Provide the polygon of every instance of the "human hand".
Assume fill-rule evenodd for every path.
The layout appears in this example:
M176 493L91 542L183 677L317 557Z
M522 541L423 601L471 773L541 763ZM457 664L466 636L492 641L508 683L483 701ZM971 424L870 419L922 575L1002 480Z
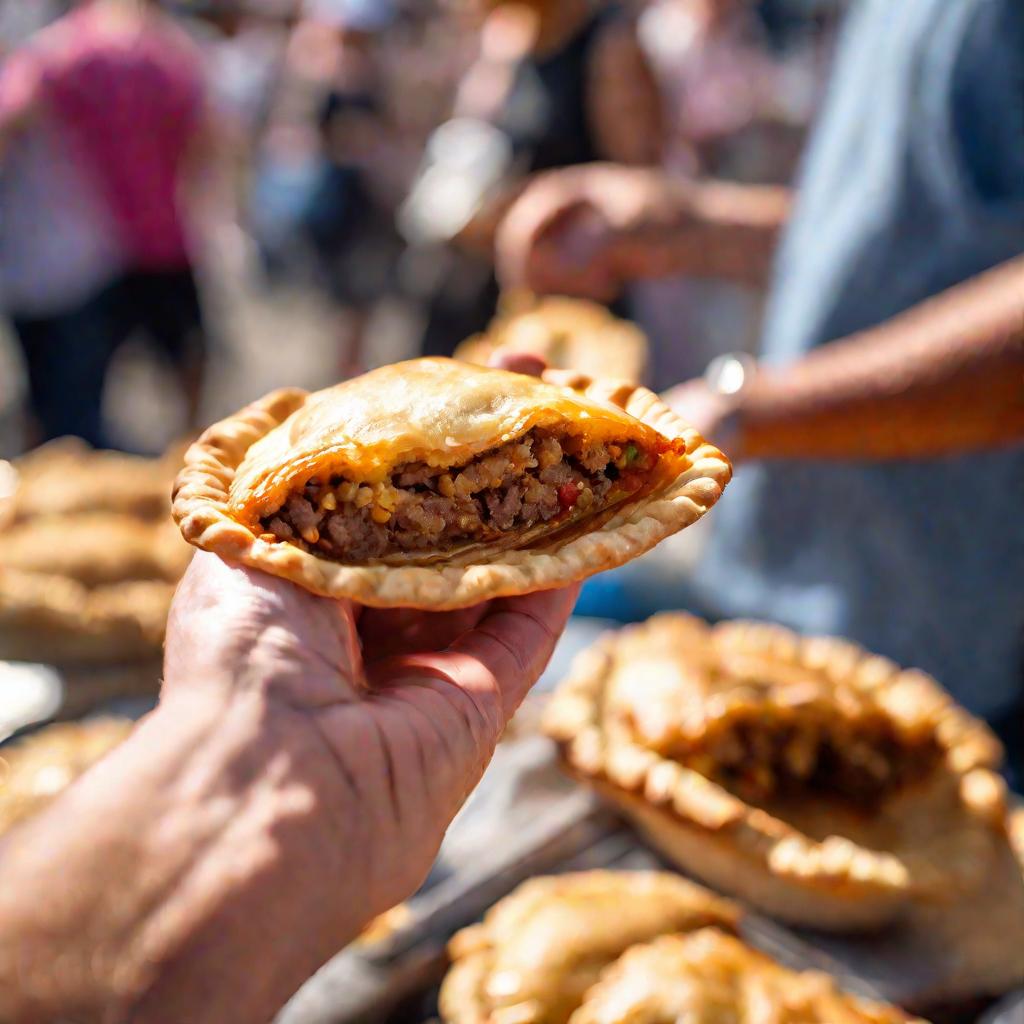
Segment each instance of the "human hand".
M346 849L346 877L334 893L323 892L323 903L340 921L361 923L411 894L428 872L449 823L485 770L504 727L546 665L574 603L578 588L490 602L470 609L446 613L361 608L349 602L319 598L290 583L198 552L176 596L168 632L165 700L199 692L225 703L248 694L265 703L267 720L278 716L286 749L318 750L335 776L340 806L324 809L326 826L339 829L333 840Z
M495 254L499 278L505 288L526 288L540 294L569 294L604 302L615 300L626 281L644 272L635 246L630 245L632 236L643 228L670 220L680 212L681 183L668 181L662 172L604 164L590 164L547 173L535 178L511 208L497 232Z

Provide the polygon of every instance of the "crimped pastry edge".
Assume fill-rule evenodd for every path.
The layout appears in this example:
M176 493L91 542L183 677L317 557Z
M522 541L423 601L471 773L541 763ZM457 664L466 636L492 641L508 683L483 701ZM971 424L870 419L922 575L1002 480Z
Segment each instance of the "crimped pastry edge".
M621 631L606 634L578 658L548 704L542 728L556 743L568 773L591 786L632 820L666 856L707 883L735 895L783 921L827 931L870 931L886 926L910 908L916 894L913 878L896 855L866 849L846 837L832 836L820 843L763 809L752 806L704 776L639 745L616 739L614 746L606 742L601 716L602 703ZM971 811L994 823L1005 816L1005 790L993 769L998 763L1002 748L985 727L957 705L932 681L936 697L948 703L951 714L939 740L946 746L946 769L965 778L969 773L977 799ZM755 631L760 641L784 645L790 659L811 659L816 666L833 649L838 659L858 650L865 659L872 656L848 642L829 638L800 638L784 628L761 623L727 623L728 628ZM913 670L900 671L893 665L893 681L912 675L916 686L929 677ZM644 630L650 623L681 614L668 612L626 630Z
M491 599L562 587L626 563L703 516L717 502L733 471L728 459L647 389L620 381L598 381L570 371L547 371L545 381L579 391L591 398L611 402L667 437L684 440L691 467L661 491L619 512L596 530L572 539L551 552L540 548L499 553L478 564L462 566L349 566L329 561L289 544L265 542L228 514L230 484L248 449L302 406L310 395L299 389L278 390L209 428L189 450L174 488L172 513L185 539L194 546L291 581L320 596L351 599L367 606L455 610Z

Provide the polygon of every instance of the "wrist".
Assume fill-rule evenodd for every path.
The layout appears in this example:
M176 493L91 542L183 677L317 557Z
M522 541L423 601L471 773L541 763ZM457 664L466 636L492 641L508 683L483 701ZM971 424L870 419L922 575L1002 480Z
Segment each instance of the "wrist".
M17 951L20 962L0 961L0 1017L15 1019L106 1019L215 1021L269 1017L318 966L358 931L364 914L357 891L349 902L325 896L324 887L351 876L358 891L358 873L344 863L338 827L347 796L306 731L257 695L249 695L220 706L196 697L176 695L147 718L129 739L35 822L13 836L5 852L0 883L0 924L7 949ZM300 946L302 955L274 956L276 940ZM258 982L252 981L254 954L260 965Z
M354 851L342 823L357 820L355 801L308 714L279 706L262 695L245 695L219 711L213 731L189 759L177 779L169 811L147 837L148 857L159 857L161 848L178 844L187 867L184 885L179 884L139 938L150 941L148 959L156 966L133 1008L133 1020L166 1019L218 1022L229 1019L268 1019L326 960L356 936L377 908L369 905L364 865L349 859ZM259 963L260 980L253 982L253 963ZM206 993L202 1007L194 1003L197 992Z

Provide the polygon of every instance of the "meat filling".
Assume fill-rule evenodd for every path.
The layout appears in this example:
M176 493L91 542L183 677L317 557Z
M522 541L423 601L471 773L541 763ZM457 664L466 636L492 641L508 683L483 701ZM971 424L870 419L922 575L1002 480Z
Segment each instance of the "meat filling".
M713 777L741 796L753 802L811 792L839 797L859 806L872 807L888 794L927 775L941 758L941 751L934 736L922 737L912 743L898 736L893 726L881 718L863 724L860 730L825 721L775 720L767 713L759 720L737 720L731 727L720 729L699 748L677 755L677 761Z
M621 501L643 488L657 457L632 443L599 443L537 429L460 467L435 467L419 461L398 467L387 481L371 485L341 478L311 479L279 509L261 521L262 530L276 540L287 541L342 563L360 563L394 554L444 552L466 543L490 542L544 523L571 522Z

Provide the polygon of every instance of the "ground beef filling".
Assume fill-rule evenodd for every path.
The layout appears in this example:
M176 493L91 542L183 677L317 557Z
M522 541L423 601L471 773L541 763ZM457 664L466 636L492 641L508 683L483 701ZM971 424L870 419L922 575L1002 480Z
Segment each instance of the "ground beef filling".
M401 466L383 483L367 485L337 477L308 480L301 493L292 494L281 508L261 521L263 533L341 562L360 563L398 553L441 553L468 542L490 542L511 532L520 533L540 523L567 522L596 512L638 491L646 481L657 457L629 442L598 443L536 430L461 467L440 468L417 462Z
M675 755L680 762L714 778L745 799L754 803L778 797L791 797L810 792L844 800L854 805L870 808L900 788L927 776L941 760L941 749L933 736L920 737L912 743L899 736L892 724L880 718L858 729L823 721L791 721L738 720L729 727L720 729L704 744L688 752Z

